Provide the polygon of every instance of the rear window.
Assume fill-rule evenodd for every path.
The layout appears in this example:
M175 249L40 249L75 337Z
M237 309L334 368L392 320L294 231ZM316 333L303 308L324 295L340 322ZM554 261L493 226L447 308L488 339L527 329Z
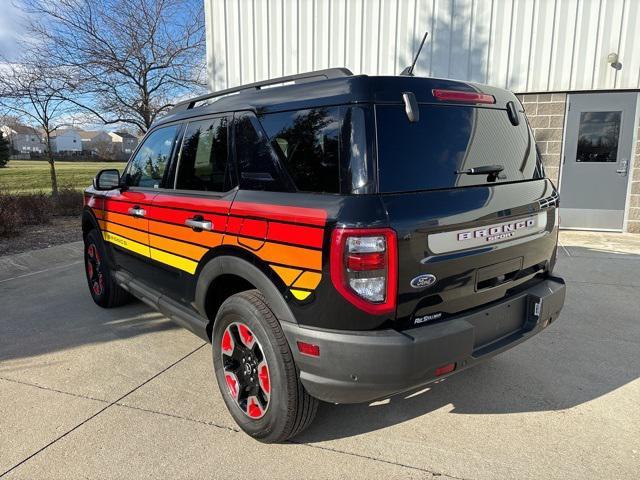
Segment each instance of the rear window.
M430 105L420 105L420 117L418 122L409 122L403 105L376 105L376 115L378 150L379 184L381 192L397 192L436 189L488 184L491 179L494 183L521 181L540 178L544 176L533 138L523 118L517 127L512 124L505 110L470 106ZM455 172L490 165L501 165L505 169L497 176L459 174Z

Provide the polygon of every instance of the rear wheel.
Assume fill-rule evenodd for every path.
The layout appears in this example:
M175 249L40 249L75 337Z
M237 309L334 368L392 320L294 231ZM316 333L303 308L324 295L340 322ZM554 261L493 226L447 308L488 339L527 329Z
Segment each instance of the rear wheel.
M121 306L131 299L130 294L118 285L112 275L103 241L100 234L97 230L93 229L87 235L85 239L84 257L86 277L91 295L95 303L100 306L106 308Z
M225 301L220 308L214 325L212 342L215 375L223 398L236 423L248 434L266 443L281 442L293 437L309 426L316 414L318 401L306 392L300 381L291 351L278 321L259 292L252 290L234 295Z

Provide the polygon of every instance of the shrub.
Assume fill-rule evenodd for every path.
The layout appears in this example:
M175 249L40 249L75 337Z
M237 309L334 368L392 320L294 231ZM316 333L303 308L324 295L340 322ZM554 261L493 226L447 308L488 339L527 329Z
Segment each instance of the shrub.
M15 195L4 194L0 193L0 237L6 237L18 235L21 223L21 217L19 209L17 208L18 202L16 202Z
M65 186L59 189L58 196L54 203L55 211L54 209L56 215L69 216L81 215L83 208L83 192L75 189L69 186Z
M11 194L0 192L0 235L5 237L16 235L20 232L21 227L28 225L40 225L49 223L52 207L51 197L43 193L25 195Z
M53 203L50 196L41 192L37 193L24 195L15 195L14 197L17 204L16 208L20 214L22 223L25 225L39 225L49 223L50 217L53 212Z

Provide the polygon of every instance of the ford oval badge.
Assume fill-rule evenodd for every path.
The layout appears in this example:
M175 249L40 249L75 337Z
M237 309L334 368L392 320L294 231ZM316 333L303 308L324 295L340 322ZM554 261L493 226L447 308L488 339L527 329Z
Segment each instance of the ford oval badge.
M424 274L418 276L411 280L410 284L412 288L418 289L427 287L431 286L436 283L437 279L435 275L431 274Z

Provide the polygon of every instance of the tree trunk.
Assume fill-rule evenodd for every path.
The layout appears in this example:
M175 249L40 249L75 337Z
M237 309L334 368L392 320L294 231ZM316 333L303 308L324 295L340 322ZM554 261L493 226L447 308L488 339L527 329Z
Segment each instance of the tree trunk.
M46 142L47 154L48 162L50 166L50 172L52 192L52 197L58 197L58 190L57 177L55 167L55 163L52 152L51 147L51 141L50 134L48 131L46 134Z

